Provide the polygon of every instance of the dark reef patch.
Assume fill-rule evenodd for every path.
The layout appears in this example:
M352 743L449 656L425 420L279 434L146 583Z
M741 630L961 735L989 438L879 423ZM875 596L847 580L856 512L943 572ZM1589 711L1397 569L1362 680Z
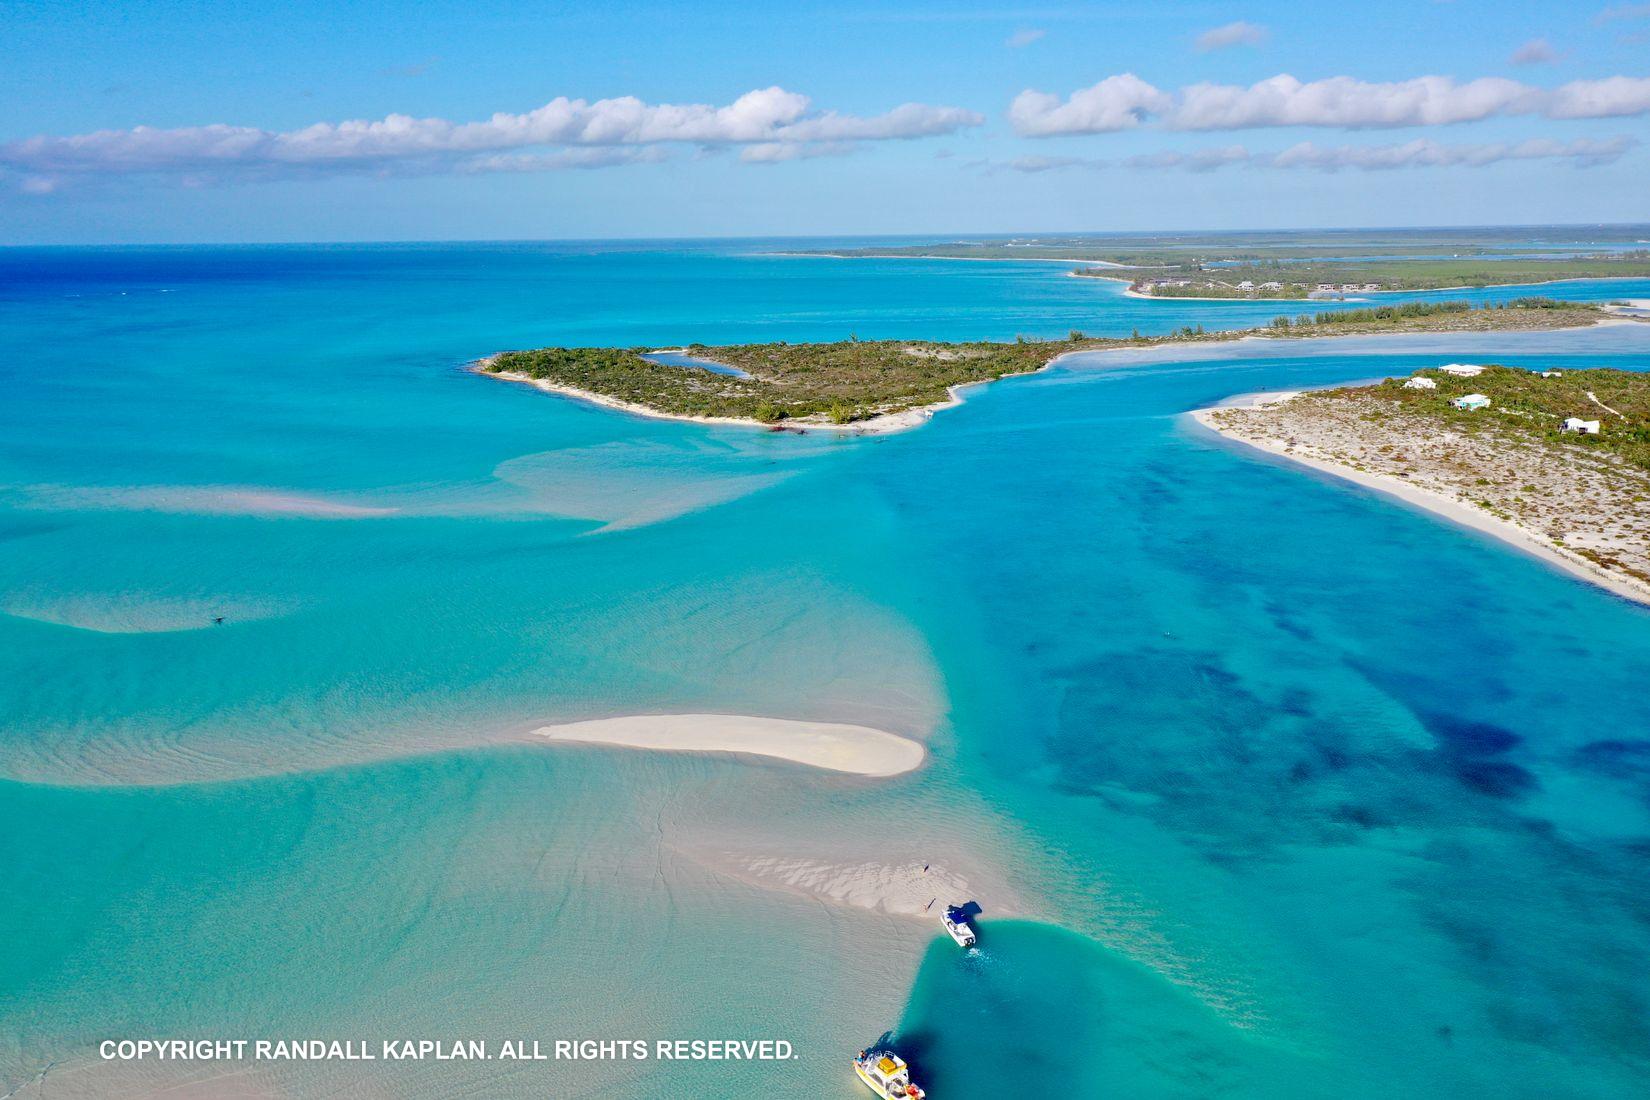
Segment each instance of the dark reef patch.
M1593 771L1615 776L1626 775L1650 774L1650 739L1604 739L1587 743L1575 752L1574 760L1577 766Z
M1467 758L1453 760L1454 775L1463 783L1474 790L1493 797L1505 799L1523 796L1538 788L1539 784L1533 773L1517 765L1502 761L1490 761Z
M1438 712L1417 712L1418 716L1424 725L1439 741L1443 749L1465 755L1478 756L1497 755L1507 752L1523 742L1524 738L1513 731L1495 724L1470 720Z

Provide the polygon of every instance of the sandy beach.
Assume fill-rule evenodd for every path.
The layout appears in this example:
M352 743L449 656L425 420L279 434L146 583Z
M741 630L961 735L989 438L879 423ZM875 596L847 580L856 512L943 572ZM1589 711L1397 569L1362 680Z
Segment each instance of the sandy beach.
M844 255L826 252L761 252L748 255L760 257L773 257L848 260L877 259L910 260L947 260L965 262L990 263L1037 262L1082 264L1096 267L1135 270L1136 266L1101 260L1095 260L1072 257L1029 256L1023 257L1001 256L982 257L972 256L954 256L927 254L867 255Z
M1257 302L1301 306L1321 305L1322 301L1304 298L1245 297L1158 295L1139 292L1132 289L1126 289L1123 293L1124 297L1142 300L1160 301L1239 302ZM1111 281L1123 281L1107 276L1078 275L1074 272L1073 277L1109 279ZM1339 302L1365 302L1373 299L1361 298L1334 299Z
M1368 488L1455 523L1489 535L1627 599L1650 605L1650 587L1629 576L1607 570L1585 557L1556 544L1551 537L1517 523L1497 517L1452 496L1387 474L1356 469L1339 462L1307 453L1283 440L1260 435L1240 434L1216 422L1213 415L1223 409L1264 408L1292 400L1299 392L1285 392L1244 395L1212 408L1196 410L1188 415L1199 424L1225 439Z
M866 726L739 715L707 714L657 714L628 716L552 725L532 730L532 735L554 741L675 752L725 752L770 757L832 771L872 777L888 777L915 770L922 762L926 752L918 741Z

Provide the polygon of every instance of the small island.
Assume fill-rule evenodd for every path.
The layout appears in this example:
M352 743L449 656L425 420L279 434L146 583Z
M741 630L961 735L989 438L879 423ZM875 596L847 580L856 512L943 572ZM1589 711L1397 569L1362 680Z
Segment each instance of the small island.
M1259 329L1208 332L1190 327L1159 337L1101 338L1074 331L1065 339L1005 342L865 341L854 339L829 343L692 346L682 350L708 368L658 361L647 348L550 348L503 352L479 361L474 367L484 374L642 415L798 429L815 428L870 432L897 430L922 423L933 411L958 403L961 388L1043 369L1061 356L1077 352L1259 338L1288 338L1409 332L1453 332L1560 328L1594 324L1608 317L1599 307L1544 298L1523 298L1501 306L1475 307L1465 302L1421 303L1281 316Z
M1585 578L1635 600L1650 603L1650 375L1613 369L1531 370L1494 365L1450 364L1373 385L1263 396L1243 404L1194 412L1197 421L1229 438L1388 493L1529 548Z

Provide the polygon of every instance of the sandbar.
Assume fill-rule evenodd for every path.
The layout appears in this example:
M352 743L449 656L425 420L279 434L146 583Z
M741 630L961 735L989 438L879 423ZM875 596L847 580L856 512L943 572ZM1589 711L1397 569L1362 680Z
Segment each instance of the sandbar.
M920 742L868 726L727 714L651 714L615 717L551 725L535 729L532 734L556 741L662 751L739 753L774 758L832 771L872 777L887 777L911 771L920 766L926 753Z

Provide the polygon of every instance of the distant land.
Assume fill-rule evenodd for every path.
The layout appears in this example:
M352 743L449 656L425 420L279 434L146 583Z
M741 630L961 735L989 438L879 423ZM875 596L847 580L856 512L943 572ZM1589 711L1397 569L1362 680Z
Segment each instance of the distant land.
M557 347L499 353L477 362L478 372L644 415L796 428L842 429L866 432L898 430L922 423L934 410L957 403L959 388L1043 369L1063 354L1189 342L1231 341L1248 337L1288 338L1379 333L1497 331L1562 328L1595 324L1609 315L1599 307L1544 298L1521 298L1499 306L1473 307L1467 302L1418 303L1279 317L1263 328L1209 332L1189 327L1165 337L1100 338L1073 331L1066 340L1001 342L865 341L854 339L830 343L691 346L683 350L704 365L699 368L654 360L647 349Z
M1443 255L1447 257L1537 255L1564 252L1650 248L1650 223L1588 226L1472 227L1092 234L985 235L922 243L901 242L840 249L818 249L804 254L846 257L922 257L988 259L1044 259L1083 262L1117 262L1155 256L1178 262L1192 256L1208 259L1223 256L1235 259L1310 259L1379 256Z
M1650 226L1379 230L1164 235L1064 236L969 240L820 251L813 254L847 258L930 258L987 260L1046 260L1080 265L1072 274L1131 282L1131 293L1153 297L1289 300L1345 297L1370 293L1531 284L1563 280L1650 277Z

